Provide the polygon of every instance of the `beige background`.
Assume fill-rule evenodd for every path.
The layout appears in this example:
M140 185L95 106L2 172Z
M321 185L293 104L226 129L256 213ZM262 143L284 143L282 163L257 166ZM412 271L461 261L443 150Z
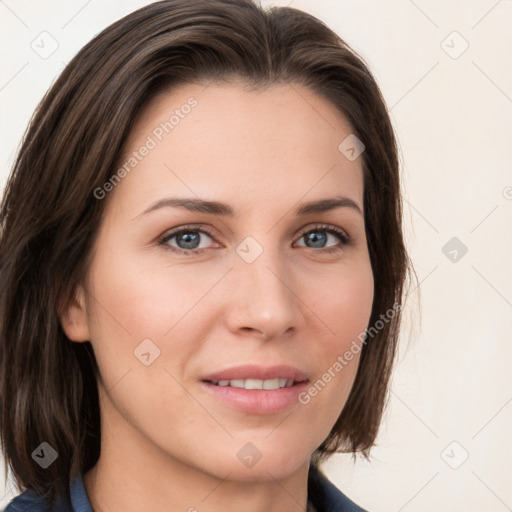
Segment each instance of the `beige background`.
M512 311L512 65L512 1L372 0L288 0L261 2L265 5L287 5L302 9L322 19L366 59L383 90L400 142L403 162L405 218L409 250L414 261L420 285L410 296L400 356L394 376L386 417L370 462L352 462L349 456L335 456L323 467L334 483L359 504L373 512L481 511L496 512L512 510L512 443L509 434L512 424L512 338L509 325ZM0 2L0 138L0 178L2 189L24 130L37 102L73 55L100 30L123 15L150 2L139 1L51 0L45 2L5 0ZM0 484L0 507L11 498L11 489ZM46 37L44 47L52 55L40 55L31 48ZM468 248L462 258L461 243Z

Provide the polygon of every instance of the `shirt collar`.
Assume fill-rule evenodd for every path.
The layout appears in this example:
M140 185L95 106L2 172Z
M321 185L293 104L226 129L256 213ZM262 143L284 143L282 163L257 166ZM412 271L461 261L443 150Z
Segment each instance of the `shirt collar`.
M73 508L73 512L93 512L92 508L85 489L83 481L82 476L77 476L73 481L71 487L71 500Z

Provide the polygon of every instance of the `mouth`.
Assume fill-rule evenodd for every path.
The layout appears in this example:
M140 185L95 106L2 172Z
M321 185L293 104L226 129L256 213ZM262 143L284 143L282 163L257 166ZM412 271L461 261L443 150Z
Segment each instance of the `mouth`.
M277 413L297 404L299 395L307 388L309 381L308 375L297 368L287 365L279 365L270 367L258 366L250 364L224 370L203 377L200 381L204 391L218 403L245 413L263 415Z
M296 381L296 380L284 377L278 377L273 379L230 379L232 380L224 379L216 381L206 380L202 381L221 387L231 387L249 390L275 390L283 388L289 388L302 382L306 382L307 380Z

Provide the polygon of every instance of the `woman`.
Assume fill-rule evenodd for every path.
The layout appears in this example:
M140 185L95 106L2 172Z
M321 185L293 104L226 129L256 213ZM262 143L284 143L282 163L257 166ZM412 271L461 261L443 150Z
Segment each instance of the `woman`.
M367 457L378 433L397 341L403 290L409 264L402 236L399 168L395 138L381 93L363 60L319 20L292 8L263 9L249 0L172 1L156 2L129 15L104 30L79 52L44 98L31 123L9 179L1 207L0 290L2 441L5 458L22 493L5 510L102 511L193 511L362 510L332 484L318 465L335 452L360 452Z

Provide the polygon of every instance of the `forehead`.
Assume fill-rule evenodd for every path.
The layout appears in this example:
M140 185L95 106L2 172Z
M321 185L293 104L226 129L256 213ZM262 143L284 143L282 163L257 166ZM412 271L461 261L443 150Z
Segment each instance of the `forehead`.
M308 89L297 84L279 84L252 91L240 84L184 84L183 85L154 97L137 118L126 144L119 166L132 167L116 190L121 198L142 207L150 200L169 192L209 199L231 199L241 207L250 205L255 199L282 202L285 197L294 202L306 195L310 199L338 192L350 195L362 204L362 158L350 161L337 148L353 131L349 122L332 104ZM131 160L133 166L125 165Z

